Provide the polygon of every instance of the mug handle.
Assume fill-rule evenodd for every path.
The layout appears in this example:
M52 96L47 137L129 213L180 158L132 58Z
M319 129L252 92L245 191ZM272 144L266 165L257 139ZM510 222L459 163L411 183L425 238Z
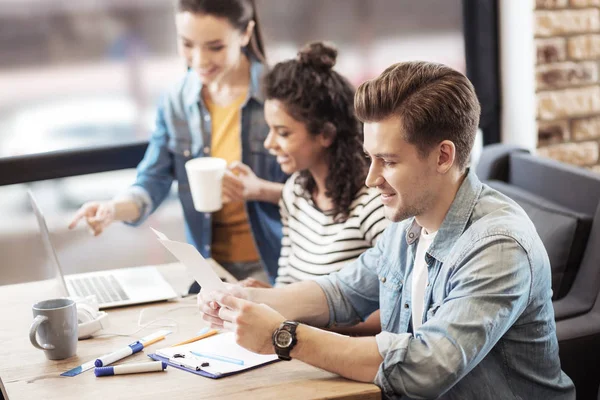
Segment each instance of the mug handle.
M37 340L37 330L41 324L47 321L49 317L41 315L35 317L30 328L29 335L31 343L33 346L41 350L53 350L56 346L49 344L39 344Z

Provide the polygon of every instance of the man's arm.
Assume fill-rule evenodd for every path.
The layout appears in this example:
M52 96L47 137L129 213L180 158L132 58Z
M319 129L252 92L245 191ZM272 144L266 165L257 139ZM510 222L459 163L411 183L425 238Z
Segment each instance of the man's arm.
M338 333L349 336L373 336L381 332L381 324L380 309L371 314L364 322L357 323L359 324L352 326L337 326L329 328L330 331Z
M350 337L322 330L305 325L299 325L296 331L298 343L291 352L291 357L328 371L333 372L350 379L363 382L373 382L383 358L379 353L375 337Z
M229 293L240 298L250 300L255 303L267 305L288 319L306 323L317 327L346 326L355 325L376 311L379 307L379 278L374 270L382 251L383 240L379 240L376 246L366 251L356 260L338 272L319 278L314 281L305 281L292 284L279 288L245 288L235 285L229 286ZM216 298L219 293L210 293L204 294L200 292L198 299L199 308L205 314L204 319L217 327L222 326L224 321L219 317L220 303Z
M312 365L354 380L366 382L373 382L383 359L378 350L375 337L349 337L301 324L296 330L297 342L291 353L292 358L296 358ZM273 333L286 318L278 312L265 304L260 304L239 298L229 294L222 293L215 299L223 306L219 310L219 318L224 322L223 326L235 332L237 344L257 353L266 354L273 354L274 350L271 338Z
M313 281L303 281L297 283L291 284L281 288L270 288L266 289L258 288L247 288L248 300L261 304L265 304L277 311L288 319L306 323L315 326L323 327L327 325L329 321L329 309L325 293L317 283Z

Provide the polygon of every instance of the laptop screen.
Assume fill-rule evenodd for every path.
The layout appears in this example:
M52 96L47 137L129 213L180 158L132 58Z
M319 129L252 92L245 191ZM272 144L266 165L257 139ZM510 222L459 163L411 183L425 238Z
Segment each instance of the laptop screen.
M68 296L68 292L61 267L55 250L52 244L49 231L46 222L45 218L31 190L28 190L28 196L33 210L37 220L46 254L46 266L48 274L46 276L52 279L55 279L57 286L63 296Z

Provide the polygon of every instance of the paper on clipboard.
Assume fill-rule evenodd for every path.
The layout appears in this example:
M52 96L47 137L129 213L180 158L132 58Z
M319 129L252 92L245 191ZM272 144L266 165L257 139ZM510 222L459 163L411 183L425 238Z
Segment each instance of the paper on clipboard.
M265 355L257 354L243 348L236 343L234 332L228 332L215 335L208 338L180 346L165 348L157 350L155 354L148 354L152 359L164 361L177 368L215 379L230 375L277 361L278 357L274 354ZM235 363L220 361L216 357L204 358L198 353L202 353L220 356L241 361L240 363ZM207 361L211 364L205 367L201 367L202 363ZM174 354L178 354L177 358Z
M195 247L187 243L169 240L166 235L152 228L151 228L157 236L159 241L184 265L201 287L203 293L219 290L224 291L227 289L224 284L203 256L199 253Z

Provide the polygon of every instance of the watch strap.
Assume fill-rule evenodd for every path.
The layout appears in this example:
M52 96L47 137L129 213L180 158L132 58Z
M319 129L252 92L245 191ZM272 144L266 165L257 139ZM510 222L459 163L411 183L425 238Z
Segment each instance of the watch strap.
M298 322L292 321L284 321L279 328L275 330L272 337L272 341L274 346L275 351L280 360L289 361L291 360L290 352L294 347L297 343L296 330L299 324ZM286 347L282 347L278 346L276 341L277 335L282 331L287 331L292 335L292 340L290 344Z

